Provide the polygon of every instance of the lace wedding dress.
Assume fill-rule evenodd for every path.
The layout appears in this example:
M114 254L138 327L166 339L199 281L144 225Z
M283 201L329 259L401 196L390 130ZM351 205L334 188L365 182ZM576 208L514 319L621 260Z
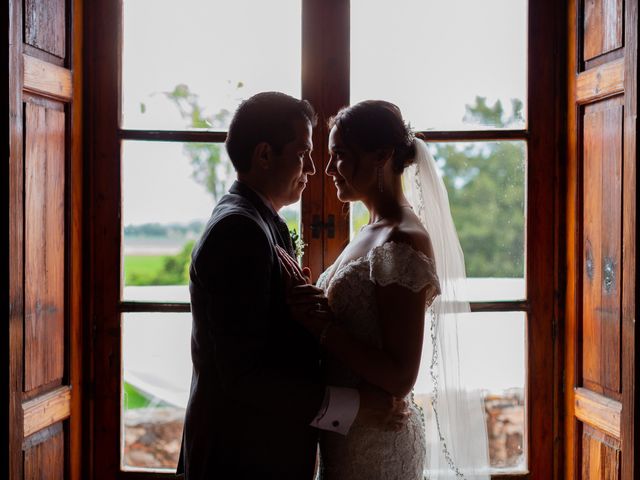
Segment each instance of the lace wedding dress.
M335 316L350 333L361 342L378 347L382 345L375 293L375 284L383 286L396 284L417 292L427 286L427 308L441 291L433 260L404 243L388 242L371 250L364 256L337 267L337 262L321 275L317 283L319 287L324 289ZM426 455L426 446L423 413L410 396L410 419L400 432L388 432L364 425L353 425L347 437L331 432L322 432L320 443L322 466L320 480L423 480ZM326 366L328 384L355 388L363 381L343 365L328 359Z

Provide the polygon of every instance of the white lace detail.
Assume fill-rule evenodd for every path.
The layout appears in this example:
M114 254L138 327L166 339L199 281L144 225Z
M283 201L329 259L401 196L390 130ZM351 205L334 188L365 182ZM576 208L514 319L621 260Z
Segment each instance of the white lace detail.
M410 245L391 241L371 250L370 261L370 276L371 280L382 286L396 284L416 292L420 291L427 285L431 286L427 299L427 305L431 304L432 300L441 292L435 266L435 261L424 254L414 249Z
M428 287L427 306L438 296L440 289L433 260L404 243L388 242L373 249L363 256L338 267L331 267L319 277L317 284L326 291L331 308L338 319L353 336L362 342L377 347L381 346L380 328L375 293L376 285L387 286L395 283L416 292ZM420 408L411 401L410 418L405 428L399 432L385 432L362 425L354 425L346 437L330 432L321 432L322 480L385 480L389 479L406 480L422 480L424 475L426 448L424 420ZM357 387L362 381L359 377L344 366L329 357L326 362L327 382L333 386Z

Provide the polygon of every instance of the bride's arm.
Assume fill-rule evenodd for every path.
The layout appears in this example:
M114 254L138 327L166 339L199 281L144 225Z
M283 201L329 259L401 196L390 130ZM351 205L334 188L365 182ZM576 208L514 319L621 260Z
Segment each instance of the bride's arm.
M316 316L316 323L312 327L317 335L322 337L322 345L342 363L368 382L385 390L393 396L401 398L407 395L413 387L417 378L421 357L424 328L424 309L427 287L416 293L396 284L386 286L376 286L376 294L381 331L382 348L373 347L357 340L337 323L327 324L329 320L320 315Z
M290 297L290 305L294 318L318 338L323 346L342 363L369 383L379 387L396 397L403 397L409 393L415 383L420 365L424 328L425 305L431 285L427 285L417 292L393 282L386 286L376 285L375 295L381 330L380 335L382 342L381 349L371 346L358 340L336 322L328 306L322 290L310 285L302 285L302 275L294 261L281 252L281 259L288 275L295 277Z

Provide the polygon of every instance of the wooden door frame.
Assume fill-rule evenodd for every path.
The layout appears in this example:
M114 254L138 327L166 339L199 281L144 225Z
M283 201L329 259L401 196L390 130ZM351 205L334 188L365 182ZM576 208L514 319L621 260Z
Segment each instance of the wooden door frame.
M621 479L636 478L638 471L636 461L639 451L635 435L639 421L635 414L638 410L639 397L635 393L639 371L636 366L638 338L635 334L635 322L638 312L637 250L638 227L636 213L637 191L636 173L638 156L637 150L638 76L638 0L624 0L625 77L624 82L625 102L624 106L623 155L623 219L622 257L623 267L622 285L633 285L635 288L623 288L621 313L622 317L622 360L621 364L622 374L623 404L621 437L622 441L622 459Z
M121 182L118 169L110 165L120 161L120 141L118 134L120 111L119 102L111 103L120 96L121 0L100 0L92 3L92 8L86 10L84 36L87 55L85 61L86 114L84 123L86 152L85 177L85 249L87 261L85 267L85 307L86 331L91 333L85 336L87 359L88 393L85 408L87 413L85 462L87 478L110 479L120 478L120 323L120 315L117 307L120 299L120 226L109 228L109 219L120 218Z
M545 480L561 477L562 465L561 443L562 375L561 342L564 282L562 249L564 236L563 145L564 140L566 13L562 2L529 0L528 128L524 135L528 143L527 210L527 245L533 245L526 258L527 284L527 312L528 367L531 378L527 390L529 473L514 477ZM112 166L120 159L119 117L121 21L120 0L95 0L85 16L86 67L85 74L86 101L85 105L86 173L85 223L86 228L85 314L86 348L89 353L90 385L85 458L88 463L88 478L173 478L166 474L121 472L119 455L120 413L120 314L118 310L120 266L120 226L112 224L120 215L121 191L119 169ZM302 23L307 31L326 32L332 27L338 34L321 37L319 33L303 40L303 96L311 101L324 119L348 102L349 40L344 24L336 21L336 12L348 11L348 0L304 0ZM323 172L327 161L325 124L314 131L314 157L318 173L309 181L302 210L302 221L308 225L315 214L324 219L332 212L337 218L335 239L310 241L305 261L316 274L336 257L349 237L349 224L342 205L328 193L333 191ZM509 137L509 133L492 132L478 136L478 141ZM433 139L455 140L469 132L445 132ZM344 48L338 59L327 55L328 48Z
M0 288L3 298L2 304L6 310L6 323L3 328L2 342L0 348L3 368L0 377L2 391L0 404L3 408L1 424L2 444L9 447L3 449L0 459L2 466L0 473L4 478L9 478L15 466L12 453L15 447L14 434L11 422L14 401L11 386L11 339L8 333L12 307L10 289L12 273L15 263L11 261L12 217L10 210L10 191L11 185L10 178L11 172L10 161L5 161L2 166L0 191L4 192L0 201L2 234L6 242L1 261L2 267L2 276L0 280ZM16 100L10 93L16 90L17 72L13 74L13 69L15 54L9 44L1 53L2 63L7 66L9 74L9 87L2 99L2 108L3 118L10 119L11 113L15 110ZM14 34L11 30L11 24L15 15L15 10L9 1L1 12L2 31L7 32L9 41L14 41ZM2 137L5 141L4 145L15 145L17 140L10 124L5 129Z
M23 156L21 98L23 72L20 60L21 52L19 46L22 40L15 25L22 25L22 7L14 0L8 4L8 28L10 43L8 50L9 62L9 85L8 100L9 118L16 116L15 123L10 122L9 132L10 157L7 180L9 196L8 201L8 262L8 303L7 342L8 353L7 357L8 379L8 429L7 433L9 450L7 468L9 477L22 478L22 463L16 452L21 452L23 435L22 421L18 426L13 419L18 418L21 401L22 381L17 378L22 374L12 360L17 353L16 342L22 347L22 336L19 331L22 320L19 315L23 308L22 296L19 290L19 285L22 274L22 255L13 255L22 243L22 215L17 212L16 205L23 205L18 195L18 186L22 181L21 165ZM20 335L17 339L14 331Z
M562 462L561 452L562 358L561 354L562 296L563 287L561 239L564 235L564 221L561 208L564 201L561 180L563 173L563 153L561 147L563 141L565 84L563 64L565 58L564 13L561 2L530 0L529 37L529 133L529 165L527 181L527 245L535 246L527 249L527 297L530 306L527 336L528 344L528 367L529 379L527 383L529 467L532 479L559 479Z

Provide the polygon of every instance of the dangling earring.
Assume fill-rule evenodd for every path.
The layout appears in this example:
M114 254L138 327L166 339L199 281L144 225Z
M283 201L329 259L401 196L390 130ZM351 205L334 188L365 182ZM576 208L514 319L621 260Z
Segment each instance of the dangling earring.
M377 174L378 188L379 192L383 192L384 190L384 174L383 170L381 166L379 166L377 170Z

